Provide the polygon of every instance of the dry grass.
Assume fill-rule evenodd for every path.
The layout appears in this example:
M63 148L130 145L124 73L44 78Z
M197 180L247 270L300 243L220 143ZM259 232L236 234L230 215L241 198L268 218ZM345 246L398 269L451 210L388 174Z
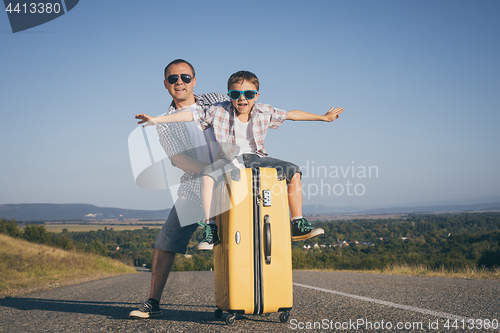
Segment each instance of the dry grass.
M17 290L46 285L61 284L79 279L122 274L133 273L135 269L120 262L104 257L69 251L29 242L0 234L0 296L12 295Z
M500 280L500 268L490 270L486 269L469 268L456 270L442 268L435 270L422 266L398 265L400 266L393 266L378 270L322 270L325 271L332 271L347 272L364 273L381 274L396 275L419 276L439 277L454 278L479 279Z

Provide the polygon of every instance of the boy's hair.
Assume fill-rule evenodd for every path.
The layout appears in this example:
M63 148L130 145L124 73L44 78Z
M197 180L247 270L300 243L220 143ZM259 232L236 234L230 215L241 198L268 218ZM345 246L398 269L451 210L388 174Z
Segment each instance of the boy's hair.
M169 66L176 64L183 63L188 64L192 71L192 76L195 77L195 72L194 68L188 61L181 59L177 59L172 61L165 67L164 71L164 75L166 78L167 71Z
M233 84L237 83L241 83L245 81L249 82L255 85L257 91L259 91L259 81L256 75L248 71L241 70L233 74L232 74L228 80L228 90L230 89L229 87Z

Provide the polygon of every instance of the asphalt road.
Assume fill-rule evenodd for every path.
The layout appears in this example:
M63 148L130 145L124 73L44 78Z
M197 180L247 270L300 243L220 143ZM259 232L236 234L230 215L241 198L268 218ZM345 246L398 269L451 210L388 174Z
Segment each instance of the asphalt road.
M157 319L141 320L129 320L128 313L136 308L147 298L151 275L148 271L79 284L8 299L0 299L0 332L295 332L332 331L355 332L378 332L385 331L408 332L465 332L486 331L500 332L498 325L500 318L500 281L436 278L349 273L294 271L294 305L288 323L280 323L278 313L267 316L239 316L233 325L227 325L223 319L214 319L215 302L212 272L172 272L166 287L162 303L163 316ZM449 328L444 327L448 320Z

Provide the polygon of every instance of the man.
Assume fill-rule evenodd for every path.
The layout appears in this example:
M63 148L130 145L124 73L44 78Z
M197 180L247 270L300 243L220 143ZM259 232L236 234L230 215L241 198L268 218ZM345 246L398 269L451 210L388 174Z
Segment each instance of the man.
M176 253L184 254L191 237L198 226L195 222L203 219L203 213L201 195L201 181L199 174L203 168L213 162L217 153L211 143L215 143L215 139L210 129L203 131L193 124L187 123L171 123L157 126L160 142L173 165L185 171L181 178L178 193L178 198L159 234L152 257L152 275L149 299L138 309L129 313L130 318L142 319L162 316L159 304L170 270L174 262ZM164 85L173 99L167 114L172 114L187 108L193 109L206 108L217 102L228 101L227 97L217 93L194 95L193 89L196 85L195 70L189 62L178 58L166 66ZM200 142L206 143L200 146Z

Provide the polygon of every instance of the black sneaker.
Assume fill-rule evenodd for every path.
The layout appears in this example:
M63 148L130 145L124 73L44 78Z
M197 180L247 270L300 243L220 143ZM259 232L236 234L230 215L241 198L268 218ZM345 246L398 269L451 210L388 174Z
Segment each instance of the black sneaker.
M324 230L321 228L313 228L308 220L304 218L302 218L291 221L292 235L292 241L299 241L309 239L324 234Z
M201 242L197 245L197 249L200 250L213 250L214 246L220 243L218 235L218 229L216 224L208 224L204 222L198 222L199 225L204 227L205 229L204 236Z
M159 307L159 305L154 304L151 300L147 300L139 309L130 312L129 317L135 319L144 319L151 318L160 317L162 313Z

